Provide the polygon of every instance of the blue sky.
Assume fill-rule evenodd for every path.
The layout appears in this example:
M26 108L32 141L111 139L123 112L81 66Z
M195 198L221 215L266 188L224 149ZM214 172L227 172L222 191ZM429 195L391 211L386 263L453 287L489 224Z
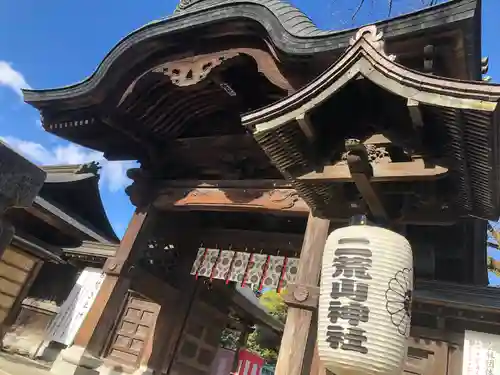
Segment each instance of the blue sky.
M23 102L20 94L21 87L47 88L70 84L79 81L90 74L109 50L123 37L135 29L151 21L169 15L177 5L177 0L92 0L78 1L56 0L0 0L0 137L35 162L47 164L68 163L79 163L102 158L100 154L74 146L43 131L40 125L38 113ZM336 29L349 28L387 17L387 0L366 0L366 5L353 23L350 16L356 3L352 0L296 0L291 2L309 15L321 28ZM131 163L103 161L101 190L107 213L118 235L122 236L133 210L123 189L129 182L124 173ZM500 0L483 0L483 54L490 57L490 74L497 83L500 76L500 52L495 52L495 38L499 34L498 17L500 13ZM393 16L416 8L421 4L421 0L394 0ZM500 257L500 251L487 250L495 257ZM492 283L500 283L500 278L492 277Z

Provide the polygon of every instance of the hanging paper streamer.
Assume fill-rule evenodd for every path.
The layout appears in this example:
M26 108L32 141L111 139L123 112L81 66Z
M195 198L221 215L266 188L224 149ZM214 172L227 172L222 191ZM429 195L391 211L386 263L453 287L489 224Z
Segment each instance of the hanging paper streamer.
M222 250L219 255L219 258L212 273L212 277L216 279L220 279L225 280L229 273L231 265L235 252L230 250Z
M282 274L283 266L285 258L284 256L270 256L269 261L265 275L262 281L262 289L277 289L279 285Z
M198 276L201 277L210 277L212 272L212 270L215 265L216 264L219 253L220 250L216 249L207 249L206 253L199 270L198 272Z
M288 262L288 257L285 256L284 259L283 267L281 272L279 281L278 288L277 292L280 293L286 285L285 285L286 283L284 279L285 278L286 270Z
M245 279L246 283L253 287L259 285L261 279L263 275L264 269L268 256L263 254L253 254L252 258L252 262L248 267Z
M202 263L205 253L206 248L200 248L198 251L197 255L192 267L190 274L192 275L196 275Z
M263 290L263 283L267 273L270 259L270 256L266 256L266 260L264 265L263 268L263 273L258 285L259 285L258 290L261 291Z
M248 284L261 289L275 289L279 292L289 284L295 282L298 269L299 259L264 254L241 252L229 250L211 249L200 248L191 270L191 274L212 279L226 280L226 283L233 282L237 282L243 285Z
M239 282L243 282L246 270L249 260L251 254L249 253L237 252L234 258L230 273L228 279L230 281Z
M297 258L287 258L287 262L285 272L281 289L286 289L287 285L295 282L298 270L299 263L299 259Z

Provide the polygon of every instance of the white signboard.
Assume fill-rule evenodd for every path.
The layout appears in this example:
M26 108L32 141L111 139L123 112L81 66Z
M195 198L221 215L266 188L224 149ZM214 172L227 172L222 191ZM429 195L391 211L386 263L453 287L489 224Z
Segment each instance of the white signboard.
M74 338L93 303L101 286L105 276L100 269L90 268L85 268L81 274L68 297L61 307L59 312L53 320L47 330L47 340L61 343L65 345L69 345L73 342Z
M463 364L462 375L500 375L500 336L490 334L471 331L466 331L465 334L463 356Z

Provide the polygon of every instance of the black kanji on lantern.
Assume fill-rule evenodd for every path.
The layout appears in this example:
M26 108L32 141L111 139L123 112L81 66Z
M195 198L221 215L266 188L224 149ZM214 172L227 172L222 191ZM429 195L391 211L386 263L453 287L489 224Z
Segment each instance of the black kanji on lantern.
M365 279L363 280L372 279L368 272L372 265L372 261L371 259L358 256L352 257L344 256L340 256L335 258L334 264L335 270L333 276L334 277L344 276L350 278L354 276L359 279Z
M336 323L339 318L343 319L348 321L350 325L354 326L358 326L360 322L368 322L369 312L368 307L360 303L356 302L350 302L347 304L342 305L339 301L331 301L329 306L328 313L328 317L331 323Z
M332 289L331 296L333 299L337 299L341 297L346 297L352 300L360 302L365 302L368 297L368 284L364 283L358 283L353 279L344 278L332 283Z
M326 339L332 349L338 349L354 351L364 354L368 353L366 332L359 324L369 322L370 308L364 304L368 299L369 285L365 282L372 279L369 271L372 267L371 250L364 248L370 242L366 239L362 239L362 242L343 239L339 244L348 244L352 247L344 247L336 249L333 264L333 279L331 293L331 299L328 309L328 318L331 323L327 328ZM357 242L359 242L360 248L352 246ZM346 321L350 326L346 327L342 321ZM346 304L345 299L349 300Z
M345 330L342 326L336 325L332 325L327 327L327 338L326 340L329 344L331 348L336 349L340 349L344 350L355 351L364 354L368 353L368 349L364 345L367 340L364 330L359 328L352 328L350 327Z

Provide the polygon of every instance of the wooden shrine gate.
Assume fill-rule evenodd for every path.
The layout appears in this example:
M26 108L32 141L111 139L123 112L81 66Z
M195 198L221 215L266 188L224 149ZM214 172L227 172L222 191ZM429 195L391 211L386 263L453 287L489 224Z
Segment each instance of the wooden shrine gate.
M282 257L287 247L300 254L295 280L287 285L288 314L276 369L276 375L324 374L316 350L318 288L324 244L332 228L346 226L353 216L363 215L404 235L413 246L416 278L411 328L433 328L438 335L415 335L449 342L445 333L497 329L500 295L488 290L481 301L473 292L468 295L474 306L452 293L469 285L475 290L487 283L484 219L497 220L500 214L499 87L479 81L488 64L480 59L480 0L457 0L382 22L384 33L373 25L354 30L324 32L294 6L278 0L216 1L181 1L172 17L165 17L128 34L105 58L94 75L76 84L50 90L24 90L25 100L41 112L44 129L65 139L102 152L110 160L137 160L141 167L127 173L134 183L126 189L136 210L118 250L105 264L106 279L72 346L62 353L52 371L64 375L100 370L108 357L105 349L119 310L131 289L161 306L147 345L137 333L143 318L128 321L136 331L125 334L121 325L113 339L114 359L120 346L128 351L127 361L159 373L206 374L211 351L207 344L206 327L197 329L204 337L190 337L188 320L201 301L228 317L231 304L224 281L263 284L264 267L270 260L248 263L244 272L233 272L237 259L218 264L219 255L202 258L198 267L192 267L199 249L253 249L240 252ZM448 343L412 343L406 373L421 375L460 374L457 356ZM220 234L208 239L217 230L232 232L237 241ZM440 280L426 291L420 281ZM283 275L270 281L280 289ZM433 292L451 282L450 291ZM217 321L217 315L209 313L207 321ZM267 239L254 246L256 236ZM202 278L212 278L213 283L203 283Z

